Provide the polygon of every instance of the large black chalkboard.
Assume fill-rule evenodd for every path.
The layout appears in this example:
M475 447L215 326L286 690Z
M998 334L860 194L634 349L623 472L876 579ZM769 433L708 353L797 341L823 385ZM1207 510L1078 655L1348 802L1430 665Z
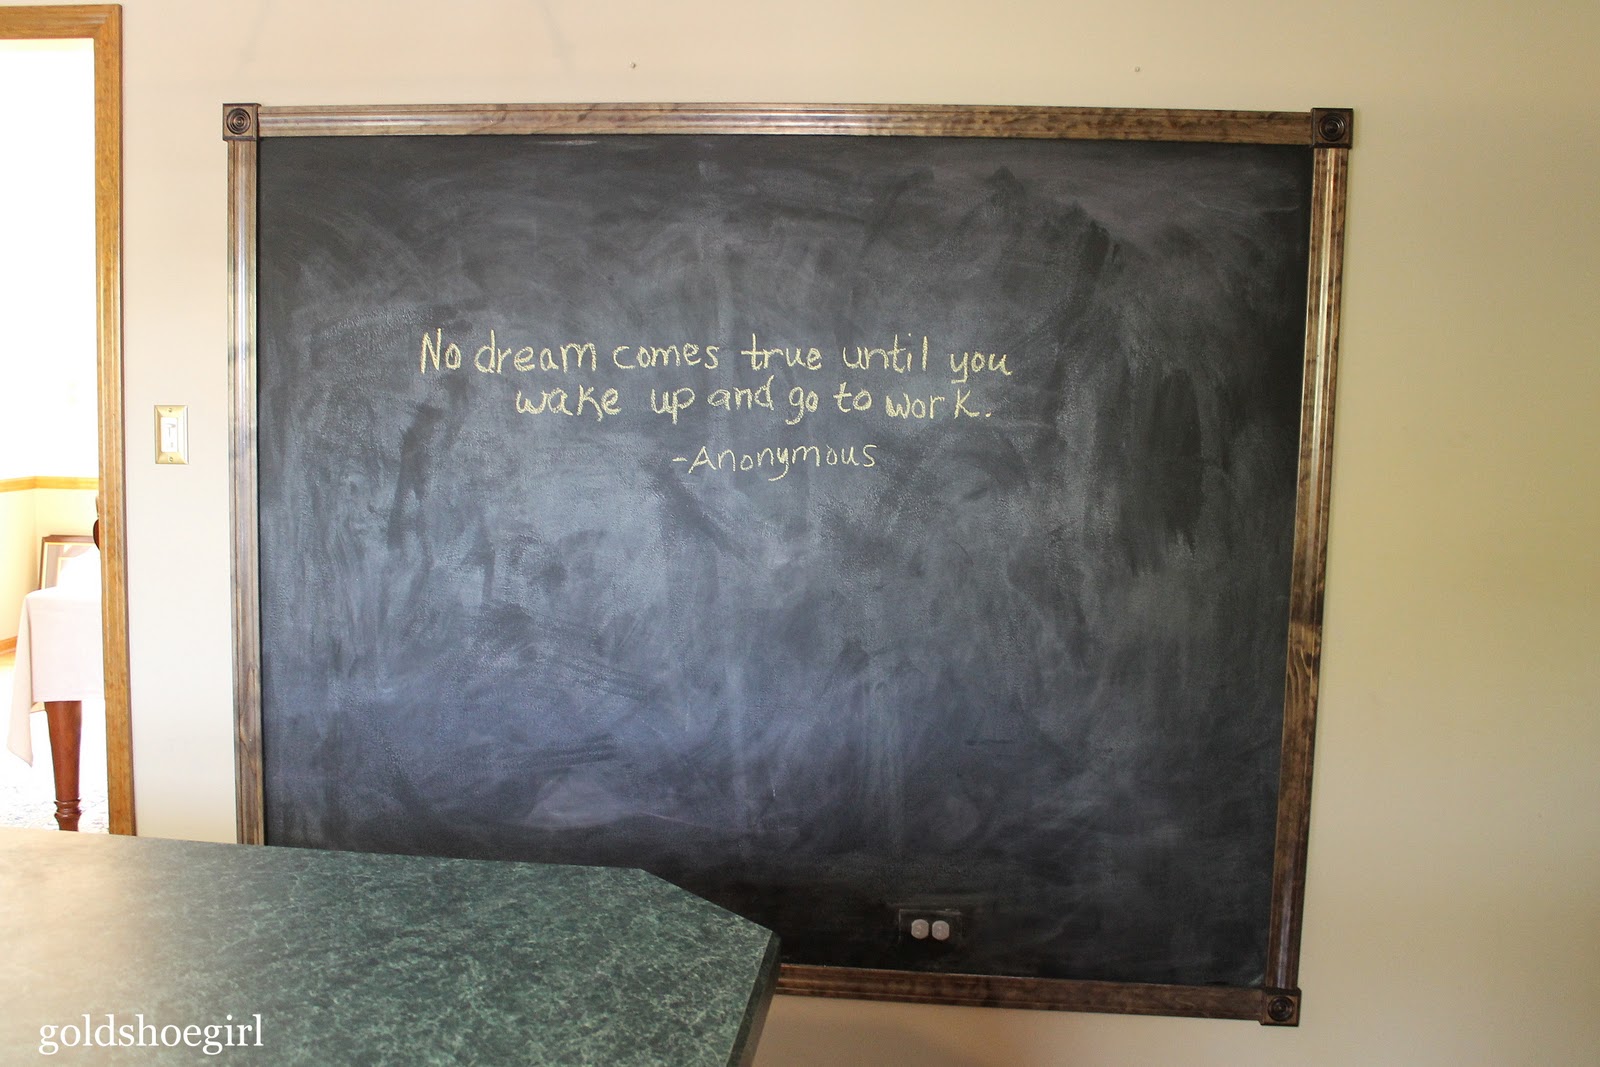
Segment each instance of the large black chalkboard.
M936 973L1259 989L1268 983L1304 385L1315 149L1307 144L1124 142L1056 138L608 133L602 135L266 137L256 146L255 401L261 760L265 840L278 844L644 867L779 931L787 963ZM951 922L949 940L912 936L915 918Z

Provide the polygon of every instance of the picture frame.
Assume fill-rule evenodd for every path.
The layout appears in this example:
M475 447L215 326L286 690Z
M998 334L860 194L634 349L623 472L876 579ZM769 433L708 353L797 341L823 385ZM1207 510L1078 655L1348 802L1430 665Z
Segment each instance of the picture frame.
M88 554L95 549L93 536L85 534L50 534L41 539L39 578L39 589L52 588L58 584L63 566L68 561Z

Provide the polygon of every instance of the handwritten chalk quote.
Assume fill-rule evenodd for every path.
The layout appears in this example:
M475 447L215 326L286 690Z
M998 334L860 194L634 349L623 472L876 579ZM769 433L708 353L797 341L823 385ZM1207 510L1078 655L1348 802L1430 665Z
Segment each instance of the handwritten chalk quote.
M417 372L423 376L461 373L520 378L512 402L517 413L529 417L588 420L602 424L627 412L644 411L675 426L695 418L768 419L782 428L787 443L736 450L703 445L686 455L671 455L670 462L684 474L756 470L772 481L782 480L795 466L869 469L879 465L878 446L873 443L841 445L793 439L821 411L865 423L875 419L903 423L955 422L993 417L985 387L1013 376L1013 361L1008 353L973 350L947 351L928 337L894 334L887 343L829 346L771 344L753 331L746 346L695 342L604 346L588 340L529 345L491 328L480 343L452 338L441 327L421 334Z

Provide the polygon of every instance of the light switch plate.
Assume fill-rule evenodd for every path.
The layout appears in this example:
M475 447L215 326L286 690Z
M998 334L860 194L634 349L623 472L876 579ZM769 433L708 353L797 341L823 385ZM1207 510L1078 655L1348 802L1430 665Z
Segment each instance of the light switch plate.
M188 460L187 407L183 405L157 405L155 409L156 417L156 463L161 464L186 464Z

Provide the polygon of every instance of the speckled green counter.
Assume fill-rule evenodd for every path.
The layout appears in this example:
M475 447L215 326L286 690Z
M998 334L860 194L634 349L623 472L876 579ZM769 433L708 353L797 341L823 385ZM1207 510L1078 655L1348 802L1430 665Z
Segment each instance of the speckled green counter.
M778 942L771 932L639 871L363 854L0 829L0 1063L35 1062L43 1041L93 1041L99 1048L61 1048L60 1060L79 1063L224 1062L242 1059L269 1064L396 1064L723 1065L749 1062L777 978Z

